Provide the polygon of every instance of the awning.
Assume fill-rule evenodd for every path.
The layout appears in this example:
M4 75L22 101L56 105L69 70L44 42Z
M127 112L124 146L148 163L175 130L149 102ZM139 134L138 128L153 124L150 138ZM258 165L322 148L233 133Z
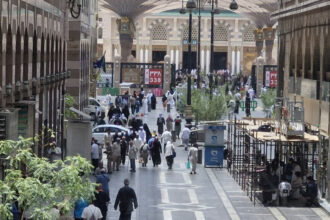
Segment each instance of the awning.
M81 115L83 119L90 120L92 119L91 116L83 112L72 107L70 107L69 110L79 115L80 117Z

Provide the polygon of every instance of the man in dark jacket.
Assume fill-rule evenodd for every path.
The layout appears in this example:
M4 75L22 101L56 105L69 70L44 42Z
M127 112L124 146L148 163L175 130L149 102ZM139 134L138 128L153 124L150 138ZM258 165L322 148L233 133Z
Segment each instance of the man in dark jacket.
M116 199L114 206L114 208L116 211L119 204L119 209L121 214L119 220L131 220L131 214L133 210L133 203L136 210L138 206L136 195L135 192L132 188L129 187L129 181L130 180L126 179L124 181L124 187L121 188L118 193Z
M306 206L310 207L311 206L314 204L317 204L317 196L318 192L317 185L315 182L315 181L312 176L308 176L307 179L306 192L303 193L303 197L305 198L306 202Z
M103 218L101 219L106 220L108 208L107 208L110 201L109 195L110 194L103 191L101 183L96 187L97 193L95 193L95 199L94 203L96 207L98 207L101 211Z

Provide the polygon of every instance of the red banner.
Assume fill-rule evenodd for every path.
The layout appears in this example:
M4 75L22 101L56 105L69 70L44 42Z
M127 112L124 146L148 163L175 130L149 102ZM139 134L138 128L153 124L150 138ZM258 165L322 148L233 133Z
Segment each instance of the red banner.
M161 85L162 83L162 70L160 69L149 69L149 84L152 85Z
M277 72L275 71L270 71L270 80L269 87L274 88L276 88L277 84Z

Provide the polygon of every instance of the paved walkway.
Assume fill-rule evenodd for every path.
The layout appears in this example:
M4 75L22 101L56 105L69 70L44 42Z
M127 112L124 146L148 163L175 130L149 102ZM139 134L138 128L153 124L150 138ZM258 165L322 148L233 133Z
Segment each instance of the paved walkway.
M153 169L151 161L146 168L142 168L138 163L137 173L130 173L127 161L125 166L120 166L121 170L112 174L110 182L110 193L112 202L107 219L119 219L119 212L113 210L113 204L118 190L123 184L123 180L126 178L130 179L131 185L135 190L138 198L139 208L133 212L132 220L217 220L221 219L228 220L250 220L267 219L267 220L304 219L321 220L330 219L321 208L271 208L265 207L260 204L254 205L225 169L207 169L198 164L197 175L190 175L186 167L187 153L182 147L178 147L173 169L169 172L163 157L161 166ZM156 119L161 112L166 116L168 115L163 110L159 101L156 110L144 117L144 121L148 123L150 130L156 129ZM178 140L175 145L182 144ZM173 109L172 116L176 115Z

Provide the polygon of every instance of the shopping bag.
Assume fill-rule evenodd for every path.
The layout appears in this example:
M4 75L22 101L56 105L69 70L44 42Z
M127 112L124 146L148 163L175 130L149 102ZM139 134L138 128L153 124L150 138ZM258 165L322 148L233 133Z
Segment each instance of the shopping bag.
M190 161L188 160L186 165L187 169L190 169L191 165L190 166Z

